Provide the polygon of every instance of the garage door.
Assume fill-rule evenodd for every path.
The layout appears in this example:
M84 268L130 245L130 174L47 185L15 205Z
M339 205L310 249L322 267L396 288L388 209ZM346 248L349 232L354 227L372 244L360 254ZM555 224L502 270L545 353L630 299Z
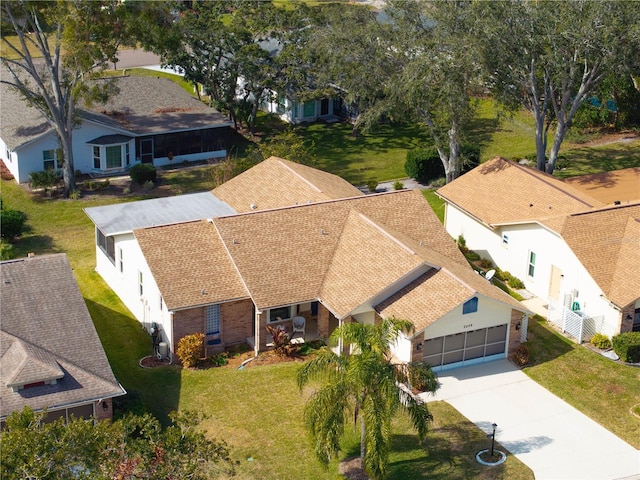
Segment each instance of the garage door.
M423 345L423 360L434 368L442 367L449 368L471 364L480 363L495 358L503 358L506 351L507 325L497 326L459 333L426 340Z

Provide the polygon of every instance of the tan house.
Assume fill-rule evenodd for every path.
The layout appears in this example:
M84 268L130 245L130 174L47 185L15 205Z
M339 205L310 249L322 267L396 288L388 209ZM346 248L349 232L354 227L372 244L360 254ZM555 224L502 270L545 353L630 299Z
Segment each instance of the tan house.
M7 416L28 406L35 411L48 411L44 421L52 421L61 417L108 419L112 417L112 398L126 393L114 376L65 254L54 254L0 262L1 290L0 359L0 421L4 422Z
M257 352L268 347L271 340L264 327L277 324L292 333L293 321L302 320L304 331L295 335L303 341L327 338L340 323L354 321L371 324L380 318L403 318L412 321L416 328L410 336L400 338L393 352L402 361L423 359L440 369L503 358L526 336L527 311L522 305L478 275L469 266L419 191L406 190L366 196L336 176L278 159L269 159L213 191L214 196L238 213L182 222L133 229L133 241L126 258L137 257L138 291L148 309L138 318L146 325L155 322L171 352L184 335L199 332L205 333L207 355L236 344L249 343ZM86 212L94 219L96 211Z
M446 201L445 228L453 238L464 237L468 247L523 281L527 290L545 301L548 306L548 318L564 331L579 341L587 340L597 332L610 336L622 332L640 330L640 179L637 168L593 176L577 177L564 181L532 168L497 157L485 163L438 190L438 194Z

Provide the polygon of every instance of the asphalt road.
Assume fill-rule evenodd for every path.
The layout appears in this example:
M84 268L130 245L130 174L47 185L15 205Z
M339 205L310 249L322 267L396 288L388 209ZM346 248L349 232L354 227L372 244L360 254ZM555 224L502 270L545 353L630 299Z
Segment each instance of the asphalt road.
M160 57L150 52L146 52L140 49L130 50L120 50L118 53L118 61L115 68L114 68L112 64L111 68L121 70L126 68L141 67L160 64Z

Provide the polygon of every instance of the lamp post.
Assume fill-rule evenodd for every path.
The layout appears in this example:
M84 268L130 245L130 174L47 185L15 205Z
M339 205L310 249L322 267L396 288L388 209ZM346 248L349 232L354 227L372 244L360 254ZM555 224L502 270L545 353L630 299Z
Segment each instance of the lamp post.
M487 437L491 437L492 439L490 454L490 458L493 458L494 453L495 439L495 433L497 425L498 424L494 423L492 424L493 430L491 434L487 434Z

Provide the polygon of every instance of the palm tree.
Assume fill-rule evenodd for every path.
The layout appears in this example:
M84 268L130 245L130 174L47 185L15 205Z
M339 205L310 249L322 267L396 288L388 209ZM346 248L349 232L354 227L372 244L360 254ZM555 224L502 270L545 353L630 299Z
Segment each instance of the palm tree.
M421 440L425 437L429 424L433 419L426 404L400 385L408 383L414 371L419 370L421 380L427 391L435 392L439 386L436 376L426 364L394 364L390 362L389 349L401 332L410 332L414 327L409 321L394 319L385 319L375 325L365 325L358 323L346 323L337 328L330 337L330 344L336 345L340 339L352 347L351 355L337 355L327 347L323 347L317 356L305 364L298 373L297 379L300 390L312 380L320 380L323 384L309 397L304 410L304 419L313 439L316 456L325 466L340 450L340 444L348 414L353 413L355 423L360 419L361 435L360 465L371 478L380 479L386 477L391 436L391 418L401 408L408 412Z

